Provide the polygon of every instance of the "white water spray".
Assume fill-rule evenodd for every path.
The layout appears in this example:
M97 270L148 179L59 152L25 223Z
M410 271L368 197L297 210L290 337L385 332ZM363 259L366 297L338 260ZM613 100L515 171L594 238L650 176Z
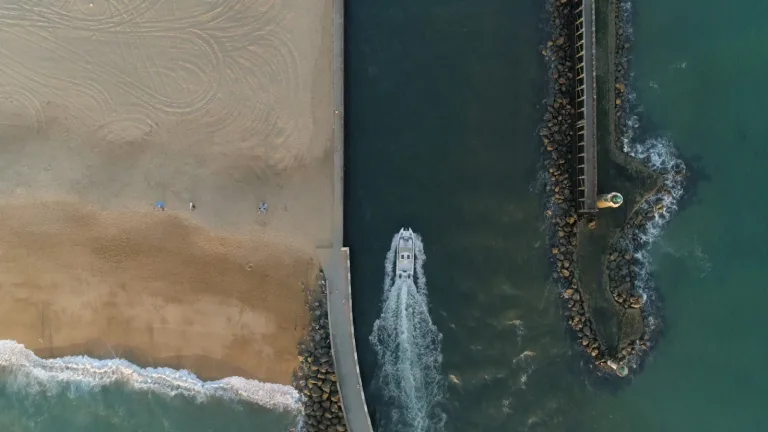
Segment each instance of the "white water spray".
M650 333L656 326L658 321L653 310L655 305L655 291L651 271L652 267L650 251L651 247L661 235L664 227L677 211L679 202L683 195L684 177L686 170L684 163L680 160L670 139L663 137L655 137L644 140L639 139L640 122L639 115L643 108L636 103L636 95L627 82L625 95L626 103L622 105L627 108L624 118L623 131L621 138L621 146L624 153L642 162L652 171L662 177L662 188L639 204L637 214L642 215L653 214L641 228L633 228L630 232L626 232L621 240L628 252L632 253L637 261L635 272L635 287L645 300L646 330ZM620 0L619 7L621 25L624 30L623 43L631 43L634 37L632 23L632 2L628 0ZM628 81L632 81L631 73ZM621 60L629 61L628 57Z
M214 398L245 401L261 405L274 410L286 410L297 411L301 410L299 393L292 387L283 385L264 383L239 377L231 377L216 381L203 381L188 371L165 368L142 368L121 359L99 360L84 356L73 356L50 359L41 359L22 345L12 340L0 340L0 376L15 390L48 394L64 389L73 394L94 390L108 385L121 384L137 390L149 391L170 397L180 395L202 402Z
M381 410L383 419L381 431L438 432L444 429L445 417L439 406L445 395L446 382L441 373L441 344L442 336L430 319L426 279L423 268L425 257L421 237L414 233L414 247L415 263L414 280L395 278L394 266L398 235L394 236L385 261L385 275L382 316L375 322L370 340L377 354L378 366L376 380L387 401L387 409Z

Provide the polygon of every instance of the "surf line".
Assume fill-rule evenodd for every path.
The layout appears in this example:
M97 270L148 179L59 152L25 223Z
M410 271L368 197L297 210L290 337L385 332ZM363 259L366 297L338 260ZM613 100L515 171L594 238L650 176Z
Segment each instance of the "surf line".
M542 51L547 61L550 78L550 94L544 119L545 125L539 130L544 146L544 181L547 193L547 215L550 221L554 272L562 296L567 303L568 323L577 335L577 343L592 359L598 370L626 377L632 369L636 369L653 344L658 333L659 321L650 272L648 249L677 209L677 203L682 195L685 169L668 140L654 139L636 144L633 133L637 128L637 117L630 112L634 96L629 89L629 45L631 41L631 3L620 3L614 10L614 61L615 87L614 128L611 155L618 154L615 161L651 177L653 186L641 197L630 213L625 224L611 240L602 260L603 279L617 309L633 315L638 309L643 327L629 338L613 342L602 340L596 329L590 306L579 280L579 267L576 259L580 233L595 227L597 220L594 216L577 214L574 194L573 173L575 114L575 45L576 23L582 6L590 3L584 0L551 0L547 3L550 14L550 39Z
M47 359L40 358L21 344L12 340L0 340L0 370L3 374L3 378L9 385L22 391L48 393L63 390L79 390L88 391L111 385L120 384L138 391L148 391L169 397L184 396L198 402L203 402L215 398L254 403L276 411L301 411L300 394L292 387L285 385L266 383L240 377L230 377L215 381L203 381L187 370L176 370L168 368L142 368L122 359L99 360L85 356L71 356Z

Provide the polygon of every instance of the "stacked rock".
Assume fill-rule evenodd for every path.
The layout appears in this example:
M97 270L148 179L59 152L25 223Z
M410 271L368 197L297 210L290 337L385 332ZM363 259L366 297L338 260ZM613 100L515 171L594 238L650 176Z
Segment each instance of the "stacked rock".
M573 136L575 118L574 101L574 53L572 43L574 32L574 5L578 3L571 0L553 0L548 4L551 15L550 28L552 36L542 51L547 61L552 85L550 98L544 118L545 125L540 129L545 154L544 158L547 174L547 191L549 202L547 213L553 226L552 257L556 269L555 276L563 289L562 296L567 299L569 323L576 333L579 345L590 355L597 360L601 359L605 352L603 344L598 340L589 310L578 284L575 260L578 227L581 222L578 216L572 194L573 188L572 178Z
M325 275L321 272L318 278L318 288L310 299L309 306L311 322L308 333L299 346L299 353L300 365L294 380L294 385L302 395L304 417L302 430L309 432L326 431L347 431L339 394L331 347L327 307L327 289Z
M630 107L627 92L630 77L629 68L629 54L631 38L626 28L626 24L623 17L625 5L618 5L615 8L615 26L616 32L614 65L615 87L615 115L614 120L616 136L620 139L626 135L629 127Z
M643 298L633 291L633 283L636 279L635 270L635 257L627 248L621 247L625 244L621 241L621 246L614 246L609 252L607 259L606 270L608 277L609 285L609 289L615 301L625 308L642 308L643 304Z
M551 95L544 118L546 125L539 130L546 153L545 162L548 175L547 190L553 202L548 214L557 213L560 230L558 244L575 246L575 234L572 230L562 233L567 218L571 227L576 221L576 211L572 198L572 182L571 165L573 150L574 109L572 47L570 42L573 34L573 10L571 1L554 0L549 4L552 14L551 25L553 36L542 52L545 56L548 63L552 86ZM572 245L569 237L573 238ZM572 235L566 235L569 231Z
M645 332L640 338L627 342L624 346L620 347L616 356L616 360L620 363L626 363L632 356L639 356L650 351L650 336Z
M606 257L604 270L608 277L608 285L610 292L617 303L626 309L634 308L640 310L644 317L644 323L647 324L652 318L646 306L644 297L636 291L636 282L640 279L638 273L643 264L632 251L642 249L645 243L644 234L647 234L647 225L652 221L656 220L664 210L665 195L671 192L663 184L653 192L640 204L630 216L620 235L615 239ZM613 359L620 364L628 363L629 359L639 360L641 355L648 352L651 346L650 328L646 327L641 337L627 343L619 348Z

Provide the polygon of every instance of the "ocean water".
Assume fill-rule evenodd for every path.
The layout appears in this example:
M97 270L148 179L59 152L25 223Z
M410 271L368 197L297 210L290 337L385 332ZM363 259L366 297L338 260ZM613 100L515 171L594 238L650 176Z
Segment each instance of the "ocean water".
M626 145L638 155L663 148L684 162L690 174L673 216L658 231L645 251L663 335L637 373L625 379L596 376L566 330L547 260L546 233L537 182L540 143L535 135L547 92L543 60L538 51L545 37L543 1L437 0L377 2L362 0L348 4L347 159L347 242L351 248L353 290L362 373L374 422L384 431L408 430L388 423L392 400L378 376L388 365L368 339L386 308L384 261L393 231L408 225L421 234L427 257L429 316L442 337L439 349L446 392L439 405L446 418L423 429L438 431L768 431L768 413L764 409L768 375L763 369L768 353L764 337L768 293L765 289L768 227L763 220L767 124L761 117L768 52L762 48L768 2L741 0L734 3L648 0L631 3L633 31L632 85L639 122L635 135Z

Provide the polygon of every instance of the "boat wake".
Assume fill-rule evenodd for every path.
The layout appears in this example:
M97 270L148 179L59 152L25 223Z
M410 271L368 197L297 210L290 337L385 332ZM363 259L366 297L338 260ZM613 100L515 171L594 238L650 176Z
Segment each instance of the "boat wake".
M84 356L73 356L50 359L41 359L23 345L11 340L0 340L0 373L6 384L15 391L33 392L53 395L64 390L72 395L95 390L114 384L121 384L138 391L147 391L166 396L185 396L197 402L204 402L213 398L254 403L276 411L300 411L300 395L293 387L256 381L239 377L231 377L216 381L203 381L188 371L165 368L142 368L122 359L99 360Z
M394 269L399 235L394 237L385 262L385 277L382 316L375 322L370 340L377 354L378 364L376 383L385 397L387 405L386 409L379 410L382 420L379 430L387 431L432 432L443 431L446 417L439 407L445 396L446 382L441 373L441 344L442 336L430 319L426 281L423 268L425 257L421 238L413 233L413 243L415 259L414 278L396 278Z

